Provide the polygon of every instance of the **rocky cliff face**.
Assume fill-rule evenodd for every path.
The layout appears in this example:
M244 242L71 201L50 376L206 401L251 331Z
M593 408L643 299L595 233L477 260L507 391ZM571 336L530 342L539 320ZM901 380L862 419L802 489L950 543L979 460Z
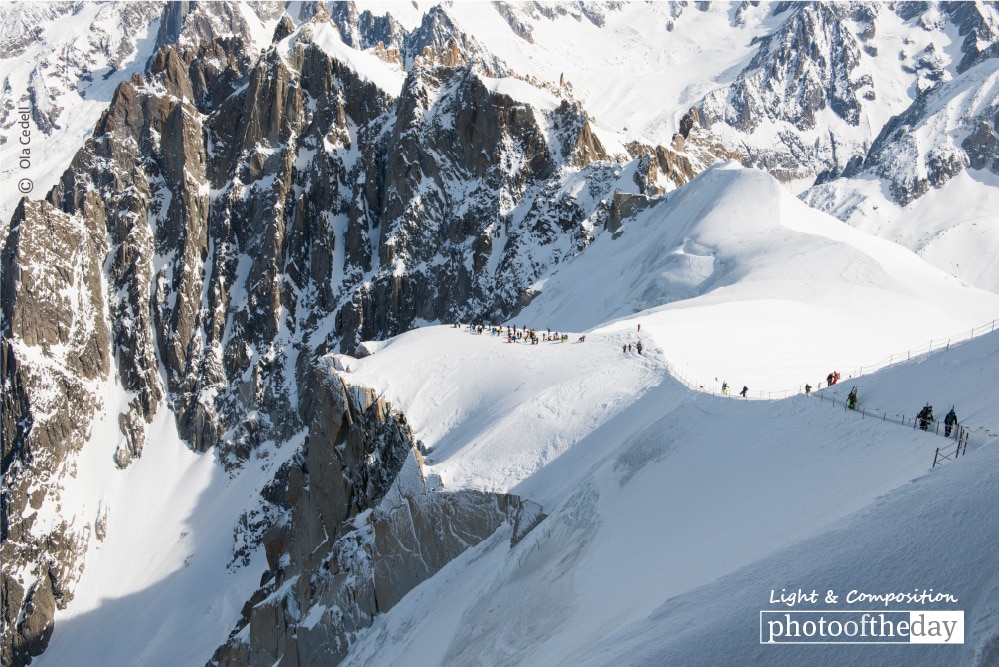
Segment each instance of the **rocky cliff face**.
M410 590L459 555L508 523L516 538L523 536L544 517L539 506L514 496L471 491L446 492L423 478L421 453L403 416L369 389L348 385L328 358L315 375L306 412L311 412L309 437L303 447L266 488L260 512L244 521L246 545L264 544L269 566L261 587L244 607L242 620L210 662L215 665L336 664L346 656L356 632L370 625L375 615L387 611Z
M999 107L996 103L999 79L999 62L996 44L999 31L994 7L972 3L946 3L939 6L917 3L899 7L917 28L910 44L929 39L928 45L911 54L900 53L904 68L915 80L916 95L911 104L886 121L865 152L854 156L842 171L826 174L801 197L811 206L826 211L855 226L877 233L910 248L941 268L978 287L994 290L999 286L999 275L988 256L965 256L957 249L992 244L981 236L980 219L989 219L991 211L964 200L961 207L927 215L923 203L928 194L945 189L951 182L978 183L989 189L999 166ZM960 37L950 49L939 46L929 37L943 31ZM931 227L921 233L911 232L905 221L915 215ZM943 258L962 256L960 263Z
M875 57L863 49L874 34L874 19L878 11L889 11L872 3L834 3L812 4L780 3L773 6L772 14L785 17L779 28L761 40L756 54L732 85L709 95L702 104L703 115L709 128L721 123L737 130L740 135L758 135L761 141L747 141L746 164L767 170L781 180L810 179L825 171L842 169L849 159L863 151L863 136L854 146L850 131L839 137L828 132L831 123L855 128L862 122L863 110L875 100L874 80L863 65L863 59Z
M998 48L999 29L993 8L975 3L775 3L771 14L782 20L778 28L761 39L755 56L730 85L706 95L700 107L704 122L732 146L741 139L745 148L744 163L765 169L783 181L825 183L840 176L851 178L866 172L886 181L894 201L902 206L947 181L974 161L982 169L991 164L994 112L974 101L966 111L959 92L970 85L988 90ZM901 22L907 35L900 45L879 40L878 26L894 27ZM953 32L960 36L959 51L954 57L949 46ZM913 93L893 90L901 81L910 81ZM941 123L948 125L946 138L939 135ZM825 196L808 194L814 204ZM934 136L916 130L924 125Z
M92 416L101 406L99 384L109 374L112 353L106 321L102 264L108 248L99 221L82 219L57 210L46 203L23 200L12 220L1 255L0 308L3 341L0 350L0 376L2 383L0 427L0 458L3 475L0 493L0 587L3 591L1 658L4 664L22 664L42 652L52 632L52 617L56 607L64 607L71 600L74 583L84 563L80 560L94 525L71 523L56 512L60 477L73 473L67 461L87 440Z
M932 21L951 25L963 39L961 43L961 59L955 63L946 61L931 44L920 64L932 69L920 87L920 94L909 108L886 123L862 160L855 160L842 176L850 177L865 173L886 181L892 201L903 206L919 198L932 187L939 188L967 168L999 173L999 105L995 97L997 69L996 57L999 53L999 28L992 13L971 3L955 3L943 6L938 16L925 12L918 15L923 24L932 26ZM962 94L972 86L975 90L970 100Z

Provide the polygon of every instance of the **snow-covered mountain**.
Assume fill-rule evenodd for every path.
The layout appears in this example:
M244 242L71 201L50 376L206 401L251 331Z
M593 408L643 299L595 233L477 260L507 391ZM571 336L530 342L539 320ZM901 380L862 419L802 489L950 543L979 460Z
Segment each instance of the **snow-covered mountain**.
M866 521L856 554L875 542L879 523L854 514L879 498L895 517L908 497L939 498L935 483L902 484L925 470L932 442L903 429L875 434L796 394L837 368L847 376L982 332L999 315L994 204L999 147L994 85L999 17L994 3L786 3L68 2L1 4L5 98L0 125L5 182L0 213L11 222L0 252L0 449L2 454L0 654L5 664L101 664L406 662L409 647L426 652L426 663L628 661L735 662L743 640L734 638L717 660L648 638L677 618L669 600L729 579L748 601L761 569L814 548L802 541ZM985 467L993 429L983 385L989 343L979 340L932 360L953 373L946 392L924 363L861 379L863 404L910 416L926 398L960 404ZM668 578L651 568L670 551L646 509L703 493L704 501L674 528L687 537ZM437 325L456 321L533 326L586 343L526 345ZM766 528L746 518L772 513L785 496L763 489L794 470L828 480L796 486L797 509ZM984 601L966 612L976 624L961 659L988 662L992 607ZM582 592L574 579L623 558L628 574ZM709 396L725 380L754 398L793 397L778 403L733 403ZM961 461L948 484L989 493ZM519 621L504 601L524 601ZM720 442L749 441L737 454Z

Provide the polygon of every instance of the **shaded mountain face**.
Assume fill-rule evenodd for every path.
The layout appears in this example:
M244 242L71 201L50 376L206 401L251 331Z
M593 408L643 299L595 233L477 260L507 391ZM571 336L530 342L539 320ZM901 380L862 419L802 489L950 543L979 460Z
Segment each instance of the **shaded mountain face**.
M358 353L359 344L437 321L506 321L531 301L539 283L605 233L720 160L737 159L794 183L879 178L897 203L908 203L967 169L997 172L999 123L994 100L995 12L978 3L794 3L733 5L724 11L733 35L755 30L748 57L730 72L712 72L707 92L678 108L670 138L622 136L602 128L568 80L551 81L508 64L522 45L542 47L545 27L562 20L609 32L627 3L489 4L510 33L507 47L467 29L458 7L433 7L410 22L354 4L283 3L173 3L164 5L123 3L83 47L39 63L29 91L34 127L50 137L67 118L73 95L66 73L86 82L142 59L141 71L116 87L92 133L46 197L18 204L0 253L0 341L2 485L0 527L4 599L1 649L5 664L22 664L45 648L55 609L69 604L88 543L101 539L100 519L44 521L40 517L59 503L58 481L90 438L94 416L119 409L105 402L102 386L117 382L126 393L112 465L124 469L142 453L154 413L170 410L182 437L198 452L213 450L234 476L261 448L306 433L322 442L348 438L337 429L316 427L317 395L358 417L374 402L361 401L349 409L321 389L329 353ZM291 467L274 481L263 520L239 548L251 549L268 533L273 553L271 581L285 583L322 564L304 558L320 532L382 502L413 443L401 435L372 478L346 473L353 491L323 502L323 518L280 523L296 512ZM2 33L10 58L25 52L51 23L81 9L69 3L4 11L23 28ZM469 511L480 539L519 512L519 498L454 500ZM235 633L216 658L238 663L253 652L274 656L275 637L257 641ZM678 2L664 10L662 29L675 36L710 5ZM370 429L351 440L357 460L379 450ZM133 33L159 20L143 52ZM299 587L293 608L301 609L316 593ZM0 126L11 129L17 116L7 105ZM317 446L310 439L297 460L300 468ZM330 540L345 554L353 534ZM336 644L341 635L331 631L315 641ZM387 546L371 562L391 562ZM924 134L951 118L947 131ZM239 632L254 625L249 610ZM943 40L956 31L960 46Z

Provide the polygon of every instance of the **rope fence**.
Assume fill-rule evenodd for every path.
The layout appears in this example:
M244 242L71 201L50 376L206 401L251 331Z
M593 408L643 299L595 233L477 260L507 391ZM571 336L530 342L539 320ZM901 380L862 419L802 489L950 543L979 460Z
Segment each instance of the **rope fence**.
M956 423L950 430L941 420L921 420L917 415L907 416L901 413L891 414L886 411L857 405L853 410L864 419L872 419L886 423L895 423L954 439L954 444L936 448L932 467L966 454L971 430L965 426ZM899 363L904 363L933 352L948 350L953 345L971 340L976 337L994 332L997 319L985 324L946 338L934 339L923 345L898 354L892 354L886 359L873 363L863 365L846 375L847 380L879 371ZM694 382L667 359L662 360L670 374L689 389L717 395L755 400L777 400L805 392L803 386L793 389L748 391L744 397L729 387L729 393L724 393L716 381L708 390L703 383ZM832 394L827 397L825 392L816 390L821 402L831 402L832 408L842 404L844 410L850 410L845 401ZM986 436L997 436L980 427L978 431L985 431Z
M840 378L839 383L865 375L874 373L899 363L904 363L933 352L947 350L952 346L995 331L997 320L993 319L989 322L951 336L932 339L926 344L898 353L892 353L889 357L873 363L863 365ZM721 396L725 395L717 381L709 384L694 381L688 377L666 358L662 361L673 377L690 389ZM744 398L751 400L779 400L804 392L804 384L797 387L775 390L750 390ZM727 396L741 398L738 390L730 386Z

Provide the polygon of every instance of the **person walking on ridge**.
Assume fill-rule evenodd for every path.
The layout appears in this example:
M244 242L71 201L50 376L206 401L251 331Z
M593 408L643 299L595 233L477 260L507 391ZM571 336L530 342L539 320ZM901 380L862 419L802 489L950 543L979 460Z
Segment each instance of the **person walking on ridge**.
M957 419L954 407L953 405L952 407L945 417L944 421L945 427L945 436L950 437L953 427L957 425Z
M929 424L933 421L932 407L928 402L925 405L917 415L917 418L919 422L919 428L927 432Z

